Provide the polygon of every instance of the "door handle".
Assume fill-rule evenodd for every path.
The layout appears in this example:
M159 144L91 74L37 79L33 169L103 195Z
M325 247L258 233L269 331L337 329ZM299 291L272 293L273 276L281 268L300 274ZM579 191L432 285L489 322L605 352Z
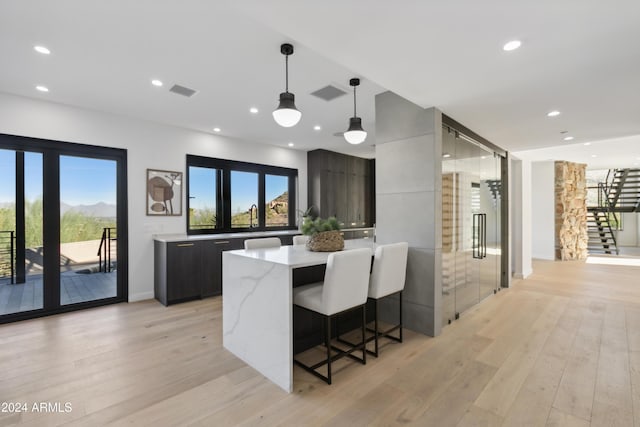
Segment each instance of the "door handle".
M481 259L481 253L479 245L480 239L480 214L473 214L472 237L472 244L473 258L477 259Z
M487 252L487 240L486 219L486 214L481 214L482 226L482 249L481 258L486 258Z

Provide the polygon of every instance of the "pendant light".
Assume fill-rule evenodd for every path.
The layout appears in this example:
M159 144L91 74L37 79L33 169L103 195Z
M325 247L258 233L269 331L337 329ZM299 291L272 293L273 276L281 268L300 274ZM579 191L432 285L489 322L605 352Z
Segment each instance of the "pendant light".
M288 91L288 57L293 54L294 50L292 45L287 43L283 43L280 50L285 57L285 70L286 87L285 92L281 93L279 99L279 105L277 109L273 111L273 117L277 124L284 127L291 127L296 125L300 121L302 114L295 106L295 98L294 94Z
M362 128L361 119L360 117L357 117L356 110L356 88L360 83L360 78L351 78L350 81L350 85L353 86L354 100L354 116L350 119L348 131L344 132L344 137L347 142L351 144L359 144L365 141L367 136L367 132Z

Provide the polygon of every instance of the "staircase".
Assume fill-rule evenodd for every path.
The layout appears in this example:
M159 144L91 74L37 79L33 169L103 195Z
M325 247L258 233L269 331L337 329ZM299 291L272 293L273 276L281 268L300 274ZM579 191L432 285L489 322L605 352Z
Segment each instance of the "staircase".
M593 207L589 207L587 215L588 249L589 253L614 254L619 254L615 238L610 225L607 208Z
M502 181L500 180L485 180L487 186L491 194L492 199L494 207L497 207L498 203L499 202L497 201L501 199L502 185Z
M607 190L607 200L610 207L610 211L615 212L640 212L640 169L617 169L609 171L606 184Z

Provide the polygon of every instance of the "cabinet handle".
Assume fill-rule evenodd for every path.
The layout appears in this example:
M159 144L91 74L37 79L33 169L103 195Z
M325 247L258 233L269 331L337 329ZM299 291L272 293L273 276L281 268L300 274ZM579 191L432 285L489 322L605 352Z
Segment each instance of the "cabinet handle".
M175 246L180 247L189 247L194 246L194 243L184 243L182 244L178 244Z
M213 243L218 244L226 244L230 242L228 241L216 241Z

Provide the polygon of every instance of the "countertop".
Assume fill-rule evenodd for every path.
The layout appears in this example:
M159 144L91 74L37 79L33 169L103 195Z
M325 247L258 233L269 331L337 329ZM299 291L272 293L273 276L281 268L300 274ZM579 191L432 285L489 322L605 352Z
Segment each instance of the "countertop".
M331 252L314 252L307 249L305 245L286 245L276 248L253 249L247 250L242 249L238 250L226 251L223 256L238 256L278 264L289 266L291 268L297 268L322 264L325 263L328 257ZM345 240L345 245L344 250L363 248L368 248L372 250L372 254L376 247L376 243L371 239L357 239Z
M186 235L188 234L159 234L153 235L153 240L160 242L169 242L207 240L217 240L221 239L265 237L285 235L298 235L302 233L298 229L294 230L281 230L267 231L245 232L230 233L210 234Z
M153 240L160 242L168 243L172 242L187 241L212 240L242 238L254 238L287 235L298 235L303 234L297 229L293 230L282 230L266 231L244 232L231 233L209 234L204 234L190 235L178 233L172 234L157 234L153 235ZM362 228L347 228L340 230L344 232L355 231L363 231L374 230L374 227L366 227Z

